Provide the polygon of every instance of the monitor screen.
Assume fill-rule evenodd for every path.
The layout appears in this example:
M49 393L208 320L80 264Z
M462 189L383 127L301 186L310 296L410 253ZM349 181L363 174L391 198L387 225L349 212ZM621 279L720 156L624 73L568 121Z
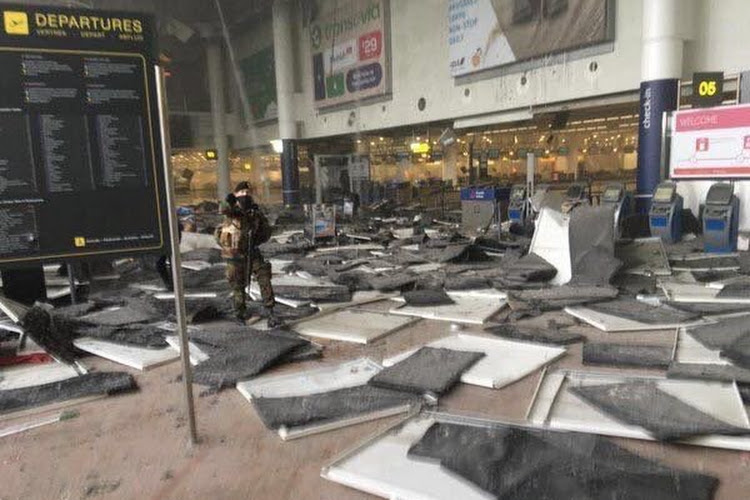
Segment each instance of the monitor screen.
M658 202L671 202L675 188L671 184L666 186L662 186L658 187L653 197L653 201Z
M574 184L568 188L566 195L567 199L578 199L582 197L584 189L582 185L578 184Z
M621 189L618 187L612 187L607 189L606 189L603 195L603 200L609 202L615 202L620 200Z
M525 197L525 187L521 186L517 186L512 188L512 191L510 197L511 201L522 201Z
M733 193L733 186L729 184L713 184L707 193L706 203L714 205L726 205L730 203Z

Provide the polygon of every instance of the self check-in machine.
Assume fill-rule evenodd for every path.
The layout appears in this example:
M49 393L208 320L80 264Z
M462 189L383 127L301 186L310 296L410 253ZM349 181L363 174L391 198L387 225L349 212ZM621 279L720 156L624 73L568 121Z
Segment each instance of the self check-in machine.
M622 221L633 212L633 199L631 194L626 191L624 184L620 183L609 183L606 187L601 197L600 205L605 206L614 207L614 225L616 233L618 232Z
M478 234L487 229L494 222L498 222L501 209L508 204L509 188L503 187L492 186L490 187L472 187L462 188L460 194L462 213L462 229L467 234L474 235Z
M529 204L526 185L522 184L516 184L511 189L508 210L508 216L511 223L524 224L528 213Z
M683 207L683 199L676 191L676 184L671 182L662 182L657 187L654 193L649 214L649 224L651 235L660 237L665 243L673 243L679 241L681 237L682 227L681 215Z
M565 195L565 199L562 205L563 212L568 212L577 206L584 204L590 204L590 185L582 182L577 182L570 185Z
M709 252L722 253L736 251L737 247L739 216L739 200L734 194L734 186L729 183L716 183L711 186L707 194L703 216L704 251Z

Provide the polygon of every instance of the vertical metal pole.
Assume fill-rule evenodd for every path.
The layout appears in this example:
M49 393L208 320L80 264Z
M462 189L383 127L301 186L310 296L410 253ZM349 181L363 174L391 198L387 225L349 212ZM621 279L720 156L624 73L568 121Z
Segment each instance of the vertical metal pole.
M322 195L321 164L320 166L321 159L321 155L315 155L314 160L315 191L315 204L322 205Z
M167 206L170 230L171 264L172 276L175 295L175 304L177 324L177 332L179 336L181 360L183 374L182 378L185 391L186 410L188 416L189 436L191 445L197 444L198 440L192 386L192 367L190 361L190 357L184 293L181 271L181 258L179 248L179 238L178 223L174 199L175 199L172 175L170 145L164 79L161 68L156 66L157 93L160 115L160 125L162 153L164 162L164 174L167 199Z
M527 155L527 168L526 172L527 194L530 197L534 195L535 183L535 168L536 164L535 157L534 153L529 152Z
M473 166L474 160L474 146L473 141L469 144L468 157L468 169L469 179L468 177L469 186L472 187L476 184L476 173Z
M74 271L72 264L68 263L67 266L67 271L70 290L71 298L71 304L77 304L77 294Z

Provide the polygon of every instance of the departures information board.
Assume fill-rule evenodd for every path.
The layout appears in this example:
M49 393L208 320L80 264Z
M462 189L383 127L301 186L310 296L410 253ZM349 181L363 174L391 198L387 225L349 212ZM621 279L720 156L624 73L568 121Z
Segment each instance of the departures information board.
M148 15L129 13L76 10L2 4L0 34L0 266L9 267L31 261L58 261L81 257L164 251L168 229L155 69L157 57L153 19Z

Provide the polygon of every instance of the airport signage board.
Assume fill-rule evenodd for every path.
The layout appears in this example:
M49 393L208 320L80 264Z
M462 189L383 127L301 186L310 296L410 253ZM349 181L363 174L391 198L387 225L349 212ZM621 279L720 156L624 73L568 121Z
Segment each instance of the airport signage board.
M240 69L252 119L255 122L274 119L278 118L278 111L276 90L275 55L273 46L268 46L252 54L239 62Z
M0 4L0 224L0 266L11 267L30 262L58 261L102 255L111 256L165 251L168 224L157 97L155 27L152 17L134 13Z
M449 0L448 5L448 39L451 75L456 77L519 62L602 43L612 39L611 4L608 0L549 0L543 1L481 0Z
M316 109L350 102L355 100L382 95L390 92L389 27L389 0L342 0L336 1L316 0L316 14L309 27L310 55L312 59L314 102Z
M693 74L692 91L692 103L693 107L709 107L720 106L723 101L723 88L724 76L723 72L697 72Z
M677 179L704 178L750 178L750 105L738 105L713 108L686 110L673 113L671 126L672 130L669 162L670 178Z

